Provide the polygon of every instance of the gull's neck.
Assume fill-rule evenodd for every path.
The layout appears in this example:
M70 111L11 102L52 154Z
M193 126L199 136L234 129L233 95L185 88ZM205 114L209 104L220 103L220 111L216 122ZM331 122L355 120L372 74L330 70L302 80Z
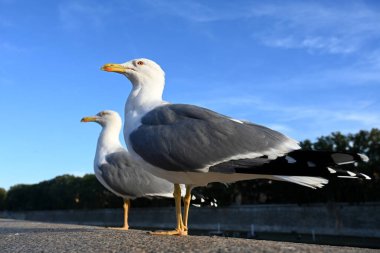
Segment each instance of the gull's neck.
M121 125L119 124L108 124L104 126L103 127L98 139L95 159L94 161L95 165L99 165L105 163L105 157L109 154L117 151L123 149L119 139L120 129L121 131Z
M130 133L138 127L141 123L141 118L148 112L156 107L166 103L166 102L162 100L162 95L164 87L165 81L164 77L163 79L149 80L144 80L140 82L136 80L132 81L133 87L131 93L130 93L125 105L124 139L127 146L133 153L133 149L131 147L129 137Z
M127 113L136 114L145 114L146 112L163 103L162 96L164 85L164 79L157 81L158 80L153 81L149 80L141 81L142 82L137 81L133 82L133 87L131 92L128 98L126 104L125 109L126 115Z

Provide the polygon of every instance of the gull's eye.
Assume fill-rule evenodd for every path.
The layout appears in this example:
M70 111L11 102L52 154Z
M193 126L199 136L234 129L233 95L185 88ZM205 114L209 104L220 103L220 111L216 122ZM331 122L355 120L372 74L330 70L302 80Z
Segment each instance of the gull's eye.
M144 65L144 62L142 61L138 61L137 64L140 65Z

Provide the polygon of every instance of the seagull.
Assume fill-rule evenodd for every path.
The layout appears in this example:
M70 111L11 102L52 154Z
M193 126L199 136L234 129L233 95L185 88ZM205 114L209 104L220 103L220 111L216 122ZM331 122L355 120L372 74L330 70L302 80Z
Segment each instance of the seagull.
M165 84L165 74L161 67L151 59L139 58L120 64L111 63L103 65L101 69L105 71L118 73L127 77L133 85L125 105L124 138L132 158L144 164L143 168L155 175L174 183L177 225L176 230L157 233L167 235L187 235L187 218L189 205L185 197L184 202L184 217L181 216L181 209L179 184L186 184L187 197L194 186L204 186L212 182L230 183L238 181L262 178L290 182L312 188L320 188L327 184L330 176L369 179L367 175L344 170L345 165L369 160L364 154L357 154L317 151L302 151L297 141L269 128L249 122L238 120L198 106L185 104L172 104L163 100L162 96Z
M173 197L173 184L161 178L155 176L143 169L141 164L131 158L130 153L120 144L119 136L122 125L122 120L117 112L109 110L98 112L95 116L83 117L80 122L95 122L101 125L102 129L98 139L94 163L94 169L96 177L101 184L110 191L124 200L124 226L117 229L128 230L128 214L131 200L142 197Z

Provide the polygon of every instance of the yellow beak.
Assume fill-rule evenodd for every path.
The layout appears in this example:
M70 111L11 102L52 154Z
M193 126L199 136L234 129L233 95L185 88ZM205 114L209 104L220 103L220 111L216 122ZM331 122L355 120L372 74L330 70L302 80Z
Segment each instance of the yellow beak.
M97 117L91 116L89 117L83 117L81 120L81 122L95 122L97 119Z
M127 68L119 64L109 63L104 65L101 68L101 70L109 72L124 73Z

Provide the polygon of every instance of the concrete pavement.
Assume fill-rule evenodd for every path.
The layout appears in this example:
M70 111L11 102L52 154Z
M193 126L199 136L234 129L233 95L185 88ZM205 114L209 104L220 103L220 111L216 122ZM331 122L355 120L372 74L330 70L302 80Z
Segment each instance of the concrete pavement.
M0 252L5 253L10 252L14 253L19 252L124 252L245 252L276 253L280 252L285 253L310 252L316 253L331 252L337 253L344 252L369 252L380 252L380 250L362 248L344 247L338 247L323 245L316 245L284 242L231 238L200 236L174 237L166 236L153 236L146 233L146 231L137 230L121 231L99 227L75 225L45 223L4 219L0 219Z

